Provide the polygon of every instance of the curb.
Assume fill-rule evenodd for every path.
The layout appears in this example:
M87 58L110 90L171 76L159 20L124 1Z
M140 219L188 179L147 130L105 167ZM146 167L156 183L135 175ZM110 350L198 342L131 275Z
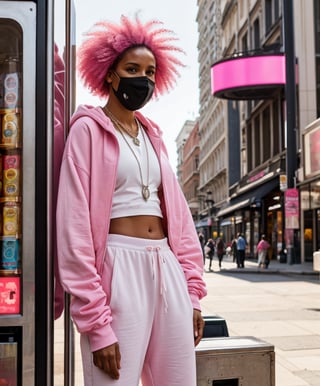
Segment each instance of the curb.
M286 270L267 268L269 269L248 268L235 268L227 269L223 268L219 271L215 271L215 273L238 273L242 274L244 273L261 274L272 274L293 275L297 275L320 276L319 272L313 271L304 271Z

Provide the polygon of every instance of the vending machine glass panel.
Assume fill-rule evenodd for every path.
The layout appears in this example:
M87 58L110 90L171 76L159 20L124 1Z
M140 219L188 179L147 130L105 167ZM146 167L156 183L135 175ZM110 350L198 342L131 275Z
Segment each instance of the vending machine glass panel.
M21 178L22 162L22 74L22 31L20 26L15 20L3 18L0 25L0 153L0 314L18 314L22 311L20 306L21 298L20 291L21 269L21 256L22 239L21 230L22 196Z

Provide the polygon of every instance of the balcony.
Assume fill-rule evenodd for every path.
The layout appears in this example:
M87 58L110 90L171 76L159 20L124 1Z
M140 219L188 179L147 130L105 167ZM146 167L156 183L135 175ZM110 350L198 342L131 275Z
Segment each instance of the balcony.
M235 100L244 100L271 99L274 93L285 86L286 80L286 59L283 53L265 52L261 50L258 51L240 52L235 54L231 57L223 59L213 64L211 68L211 89L214 96L219 98Z

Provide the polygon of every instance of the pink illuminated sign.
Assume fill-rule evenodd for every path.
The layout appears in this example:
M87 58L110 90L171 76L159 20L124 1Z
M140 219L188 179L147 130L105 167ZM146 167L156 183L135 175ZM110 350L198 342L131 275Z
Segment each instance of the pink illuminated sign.
M211 67L211 83L212 93L215 94L222 90L242 88L245 87L247 88L254 87L261 85L284 85L286 81L285 70L285 55L266 55L262 56L242 57L219 62Z
M298 189L294 188L290 188L285 191L285 219L286 229L299 229L299 193Z
M0 277L0 314L16 314L20 313L20 277Z

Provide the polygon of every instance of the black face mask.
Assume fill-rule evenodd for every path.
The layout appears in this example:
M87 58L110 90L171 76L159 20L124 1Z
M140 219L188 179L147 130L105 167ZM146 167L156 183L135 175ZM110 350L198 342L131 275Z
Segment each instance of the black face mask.
M140 77L119 77L120 81L118 86L118 90L113 89L114 93L117 97L121 104L127 109L131 111L137 110L141 108L151 99L154 89L155 83L145 76ZM119 75L116 73L117 77Z

